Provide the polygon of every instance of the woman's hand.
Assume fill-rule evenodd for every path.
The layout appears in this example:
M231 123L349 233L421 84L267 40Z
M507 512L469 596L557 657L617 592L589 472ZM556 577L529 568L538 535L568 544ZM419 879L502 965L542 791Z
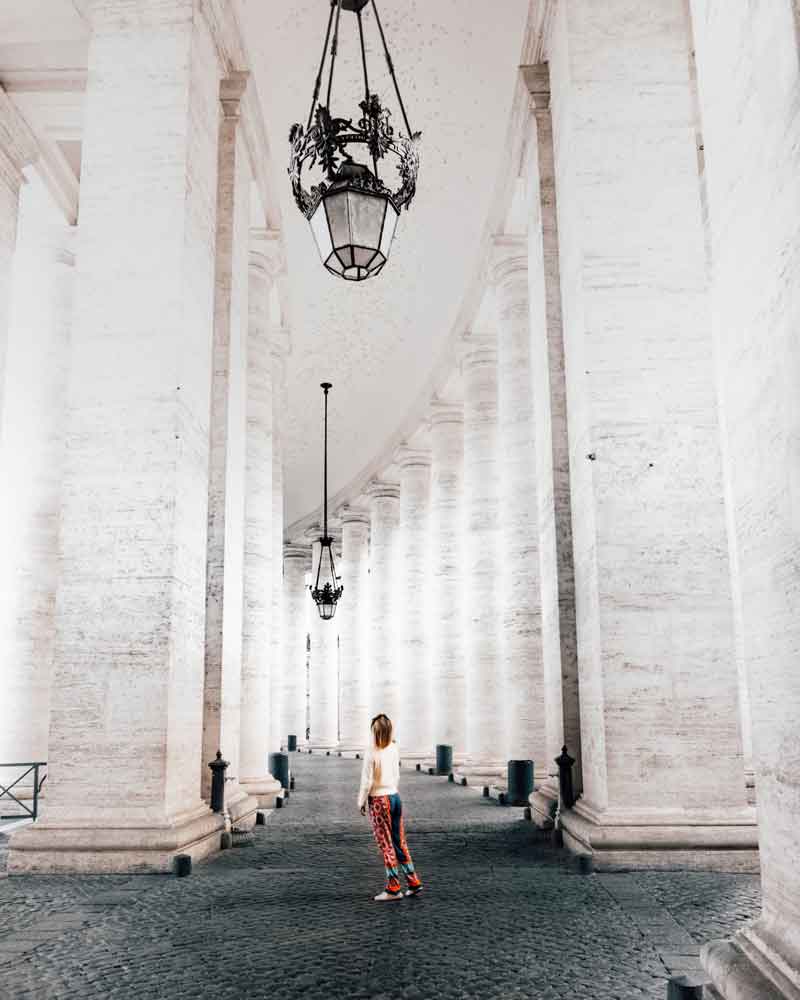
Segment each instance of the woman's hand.
M366 816L366 807L367 806L363 805L360 808L360 812L362 816Z

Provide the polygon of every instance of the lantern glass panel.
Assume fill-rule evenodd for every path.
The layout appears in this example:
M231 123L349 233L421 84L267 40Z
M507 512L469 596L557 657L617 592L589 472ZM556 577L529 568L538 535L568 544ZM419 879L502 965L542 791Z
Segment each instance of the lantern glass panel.
M398 219L398 213L392 204L387 199L387 204L386 213L382 236L378 245L384 259L388 258Z
M310 224L322 261L326 262L330 256L333 250L324 203L320 202L310 220Z
M351 243L349 210L348 201L348 192L345 191L326 196L323 201L328 221L332 246L336 248L347 246Z
M354 191L348 192L352 243L358 246L375 249L379 247L384 218L387 210L388 199L377 195Z

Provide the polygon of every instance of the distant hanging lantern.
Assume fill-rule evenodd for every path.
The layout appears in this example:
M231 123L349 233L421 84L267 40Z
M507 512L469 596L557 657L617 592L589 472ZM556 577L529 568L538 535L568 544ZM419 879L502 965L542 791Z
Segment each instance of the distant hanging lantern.
M332 0L322 57L306 126L296 122L290 130L290 174L295 201L309 222L323 263L330 272L347 280L360 281L378 274L387 261L401 208L408 208L415 194L419 162L418 146L421 134L411 130L376 5L376 0ZM356 13L362 60L365 97L359 106L363 115L355 125L351 118L333 117L330 108L332 83L338 45L341 10ZM390 123L390 111L383 107L377 94L370 92L361 11L370 2L406 129L406 136L396 132ZM397 158L397 170L400 186L393 191L380 177L379 164L390 154ZM321 168L325 178L308 191L302 184L301 176L304 165ZM326 104L317 104L332 28L333 32ZM355 162L348 147L362 145L372 164Z
M333 541L328 532L327 513L327 428L328 394L332 384L325 382L320 384L324 394L324 444L323 533L320 539L320 549L315 581L311 589L312 597L316 604L320 617L324 620L331 620L334 616L338 602L343 592L343 588L337 575L333 551Z

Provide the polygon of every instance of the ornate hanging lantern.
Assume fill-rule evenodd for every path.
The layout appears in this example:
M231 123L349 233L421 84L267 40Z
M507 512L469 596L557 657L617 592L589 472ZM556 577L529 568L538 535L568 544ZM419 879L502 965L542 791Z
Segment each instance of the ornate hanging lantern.
M376 0L330 0L331 7L323 50L307 124L294 123L290 132L290 174L295 201L310 223L324 266L332 273L351 281L360 281L379 273L388 257L401 208L409 206L415 194L419 162L418 146L421 133L411 130L376 5ZM362 115L355 125L351 118L333 117L330 107L334 67L338 49L339 28L342 9L356 14L363 69L365 98L359 105ZM389 112L369 87L361 10L370 2L406 129L406 136L394 131ZM384 160L390 154L395 157L399 186L393 190L380 175L386 173ZM308 191L301 180L303 167L320 167L325 177ZM326 103L318 103L328 46L333 29ZM360 145L372 165L355 161L350 148Z
M333 550L333 541L328 532L327 515L327 431L328 395L332 383L322 382L321 387L324 392L324 452L323 533L320 539L320 549L315 581L311 589L311 594L317 606L320 617L324 620L329 620L334 617L338 601L344 591L336 572Z

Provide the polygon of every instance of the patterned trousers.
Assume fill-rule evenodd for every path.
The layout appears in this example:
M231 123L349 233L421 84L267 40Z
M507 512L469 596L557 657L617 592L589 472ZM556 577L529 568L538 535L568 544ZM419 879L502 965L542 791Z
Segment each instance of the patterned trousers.
M398 794L387 796L370 797L368 802L374 837L382 856L387 878L386 890L391 893L399 893L401 889L400 870L404 874L410 888L419 888L421 882L415 870L405 837L402 812L402 802Z

